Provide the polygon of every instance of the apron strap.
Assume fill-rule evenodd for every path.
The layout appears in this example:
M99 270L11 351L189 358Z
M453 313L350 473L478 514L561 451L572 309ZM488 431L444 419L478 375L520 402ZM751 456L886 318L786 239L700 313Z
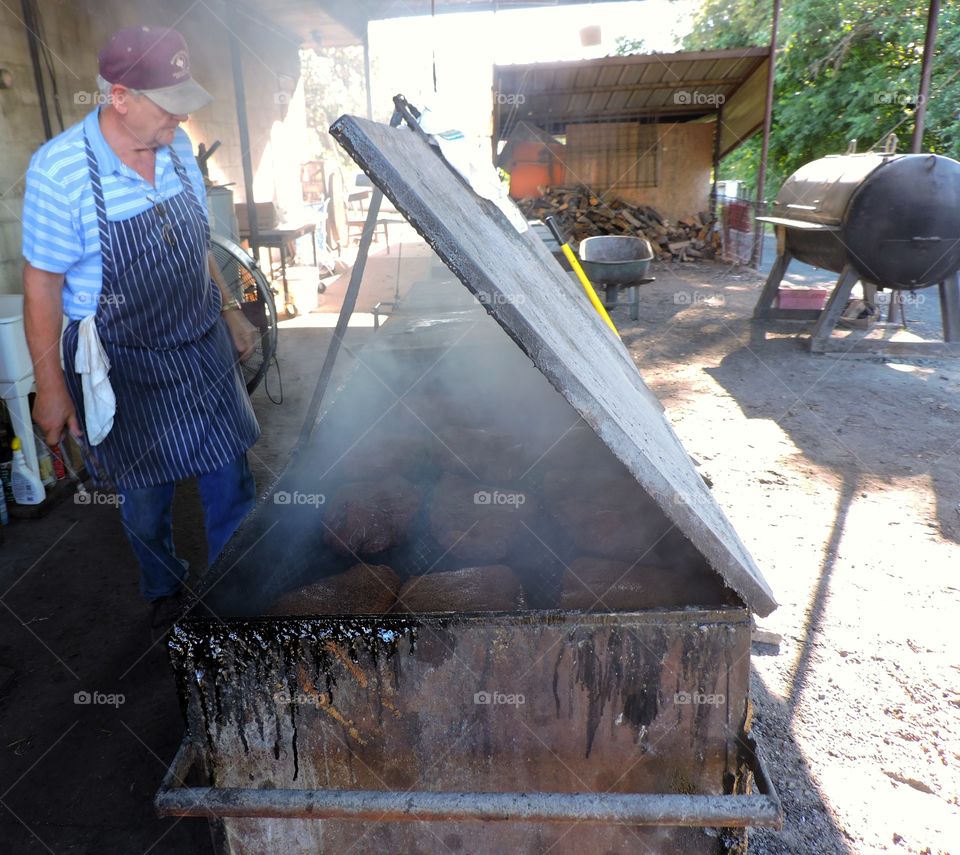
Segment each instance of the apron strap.
M97 216L103 272L103 280L111 279L114 269L113 248L106 213L100 174L95 155L86 132L84 138L88 168Z
M201 204L197 196L192 182L189 178L183 165L172 144L168 147L172 162L186 194L189 206L203 227L207 244L209 250L210 231L208 214L205 206ZM214 290L217 290L211 277L210 283Z
M172 144L168 147L170 153L172 162L189 200L196 209L200 207L199 201L197 197L192 183L187 175L184 167Z

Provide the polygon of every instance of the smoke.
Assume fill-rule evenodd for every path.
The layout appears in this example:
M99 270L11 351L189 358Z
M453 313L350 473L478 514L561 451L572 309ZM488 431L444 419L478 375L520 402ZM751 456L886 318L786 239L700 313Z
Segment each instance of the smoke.
M219 563L208 604L224 614L263 614L280 594L344 570L361 560L391 567L403 581L417 575L495 564L508 566L519 576L528 608L559 608L562 585L571 583L569 565L591 559L626 573L637 564L650 578L643 605L684 604L681 588L689 588L697 606L723 603L723 587L693 547L565 399L466 290L454 284L421 284L419 296L438 308L397 314L360 349L345 348L354 365L338 391L331 390L322 416L307 448L293 461L235 538ZM408 484L387 496L383 484ZM372 508L356 501L367 489Z

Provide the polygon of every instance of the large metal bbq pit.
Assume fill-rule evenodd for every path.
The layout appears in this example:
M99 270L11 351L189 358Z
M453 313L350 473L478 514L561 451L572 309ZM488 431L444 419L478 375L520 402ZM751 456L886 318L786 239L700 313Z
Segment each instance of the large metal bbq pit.
M838 349L921 355L949 355L960 337L960 163L948 157L931 154L897 154L893 137L883 152L828 156L805 165L787 179L773 204L772 215L756 219L774 224L778 253L754 312L754 319L817 320L809 345L814 353ZM831 337L857 281L861 282L869 302L879 289L890 289L899 306L899 293L938 286L943 334L943 342L848 341ZM824 310L776 308L778 289L793 259L840 274Z
M477 196L428 143L398 100L406 125L391 128L351 116L338 119L331 132L430 244L445 264L415 286L362 347L342 346L343 370L323 395L318 419L294 458L232 540L204 585L202 604L173 628L169 644L188 729L156 799L161 816L207 816L221 853L407 852L426 853L744 853L748 825L780 827L781 808L749 729L751 611L764 616L777 606L767 584L679 442L623 346L532 232L519 233L495 205Z

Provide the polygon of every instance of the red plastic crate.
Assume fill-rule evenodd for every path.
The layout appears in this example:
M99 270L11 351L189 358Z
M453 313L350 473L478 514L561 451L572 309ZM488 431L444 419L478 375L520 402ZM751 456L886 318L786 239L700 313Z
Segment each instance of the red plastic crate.
M812 288L792 288L780 287L778 294L778 307L782 309L805 309L822 310L829 294L828 289Z

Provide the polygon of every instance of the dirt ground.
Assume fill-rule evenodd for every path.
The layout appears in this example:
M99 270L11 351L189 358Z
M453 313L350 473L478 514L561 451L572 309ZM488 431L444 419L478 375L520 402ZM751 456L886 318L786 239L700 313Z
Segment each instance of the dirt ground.
M960 614L960 363L949 359L907 360L845 354L812 356L800 341L809 324L752 322L749 318L763 280L754 273L707 264L661 267L642 295L641 321L630 323L618 309L619 326L643 376L664 403L667 414L777 595L780 608L759 624L784 636L779 649L754 645L754 728L786 810L783 831L751 831L751 853L960 852L960 689L957 636ZM911 332L932 335L940 328L935 288L915 295L907 309Z
M759 855L786 853L959 852L960 700L956 631L960 623L960 431L960 362L808 354L798 337L807 325L753 323L749 319L761 282L757 275L711 264L655 268L656 281L642 292L641 321L631 322L622 308L613 314L645 380L659 395L675 428L775 591L781 607L760 624L784 636L779 649L754 645L754 729L786 810L783 831L751 831L750 851ZM14 675L0 689L0 853L204 853L211 850L204 820L156 820L150 801L184 731L166 653L149 641L135 571L114 508L67 502L38 522L17 521L7 529L0 565L0 663ZM330 287L311 316L315 282L310 273L296 286L303 316L284 325L280 341L285 401L277 407L259 389L253 399L265 433L251 461L262 488L283 468L315 381L343 283ZM188 486L178 492L175 516L179 552L201 571L204 547L196 490ZM375 299L389 299L397 269L408 282L426 269L422 245L372 261ZM937 300L931 295L907 308L918 332L936 329ZM121 704L76 704L73 697L83 691L123 696Z

